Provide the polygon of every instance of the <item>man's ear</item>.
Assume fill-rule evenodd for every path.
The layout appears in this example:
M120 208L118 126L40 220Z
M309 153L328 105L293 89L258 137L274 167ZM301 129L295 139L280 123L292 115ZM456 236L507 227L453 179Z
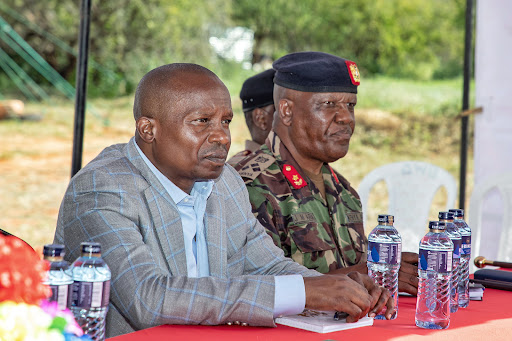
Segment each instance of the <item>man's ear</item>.
M287 99L280 99L278 106L279 107L278 114L281 121L285 126L291 126L293 113L293 103L291 100Z
M267 112L260 108L255 108L252 112L252 117L254 125L256 126L263 131L267 131L272 124L272 119L273 115L271 115ZM269 117L270 116L270 120Z
M143 116L137 120L136 125L136 129L139 135L143 141L147 143L151 143L154 139L156 130L155 120L152 118L150 118Z

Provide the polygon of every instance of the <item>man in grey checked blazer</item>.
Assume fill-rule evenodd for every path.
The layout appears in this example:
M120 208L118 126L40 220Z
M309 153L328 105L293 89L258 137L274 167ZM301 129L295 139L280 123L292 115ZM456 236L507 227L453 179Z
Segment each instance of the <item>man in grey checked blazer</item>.
M102 255L112 272L111 287L106 336L110 337L163 324L197 324L214 325L238 321L245 325L274 326L277 276L302 275L306 308L344 311L349 314L348 321L355 321L368 313L374 314L386 306L390 316L394 308L388 291L375 285L367 276L356 274L333 276L324 276L295 263L284 256L254 217L244 183L234 169L224 164L230 144L229 123L233 116L229 92L217 76L203 67L192 64L170 64L152 70L140 82L135 96L134 113L136 124L135 136L128 143L109 146L72 178L61 204L54 241L66 245L66 260L71 262L80 255L80 242L91 241L102 243ZM157 173L161 174L186 193L190 193L196 183L214 180L211 192L207 199L203 220L209 276L195 277L189 275L181 213Z

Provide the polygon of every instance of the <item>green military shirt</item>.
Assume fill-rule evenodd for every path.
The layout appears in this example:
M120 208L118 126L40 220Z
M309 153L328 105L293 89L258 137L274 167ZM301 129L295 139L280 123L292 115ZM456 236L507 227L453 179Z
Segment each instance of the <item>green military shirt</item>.
M286 256L307 267L323 273L339 268L353 265L366 261L367 240L364 233L361 202L357 193L344 178L327 164L323 164L322 171L326 194L325 200L313 182L307 176L275 133L271 131L266 141L260 150L242 160L235 168L243 178L248 190L253 212L259 221L264 226L276 245L282 248Z

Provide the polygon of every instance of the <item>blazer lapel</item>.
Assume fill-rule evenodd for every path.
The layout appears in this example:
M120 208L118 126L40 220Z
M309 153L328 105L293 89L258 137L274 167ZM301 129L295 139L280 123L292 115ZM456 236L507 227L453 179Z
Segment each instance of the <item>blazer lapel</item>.
M218 184L217 181L214 185L212 192L207 202L205 217L205 228L209 262L210 275L216 277L223 278L227 278L227 256L226 252L227 238L226 230L223 226L223 212L222 201L219 195L218 188Z
M144 191L153 224L154 234L160 246L160 249L167 262L167 269L174 275L187 275L186 257L183 231L179 214L176 204L172 200L168 193L140 156L131 139L128 144L127 153L128 158L133 165L140 171L142 176L146 179L148 186ZM157 250L152 251L157 253Z

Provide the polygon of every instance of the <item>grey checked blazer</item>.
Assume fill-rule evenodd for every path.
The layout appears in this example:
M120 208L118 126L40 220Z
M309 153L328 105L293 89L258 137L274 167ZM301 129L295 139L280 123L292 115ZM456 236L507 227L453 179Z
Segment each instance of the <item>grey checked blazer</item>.
M216 180L206 206L205 221L210 271L211 277L188 278L182 227L177 207L169 195L138 154L132 138L129 143L110 146L71 179L60 208L54 242L64 244L66 248L66 260L72 262L80 255L80 242L91 241L102 243L102 255L112 272L109 311L107 317L107 337L114 336L162 324L199 324L214 325L234 321L246 322L250 325L273 326L274 286L274 275L299 274L316 277L319 273L305 268L284 257L283 252L275 246L253 215L244 183L235 170L226 164L220 177Z

